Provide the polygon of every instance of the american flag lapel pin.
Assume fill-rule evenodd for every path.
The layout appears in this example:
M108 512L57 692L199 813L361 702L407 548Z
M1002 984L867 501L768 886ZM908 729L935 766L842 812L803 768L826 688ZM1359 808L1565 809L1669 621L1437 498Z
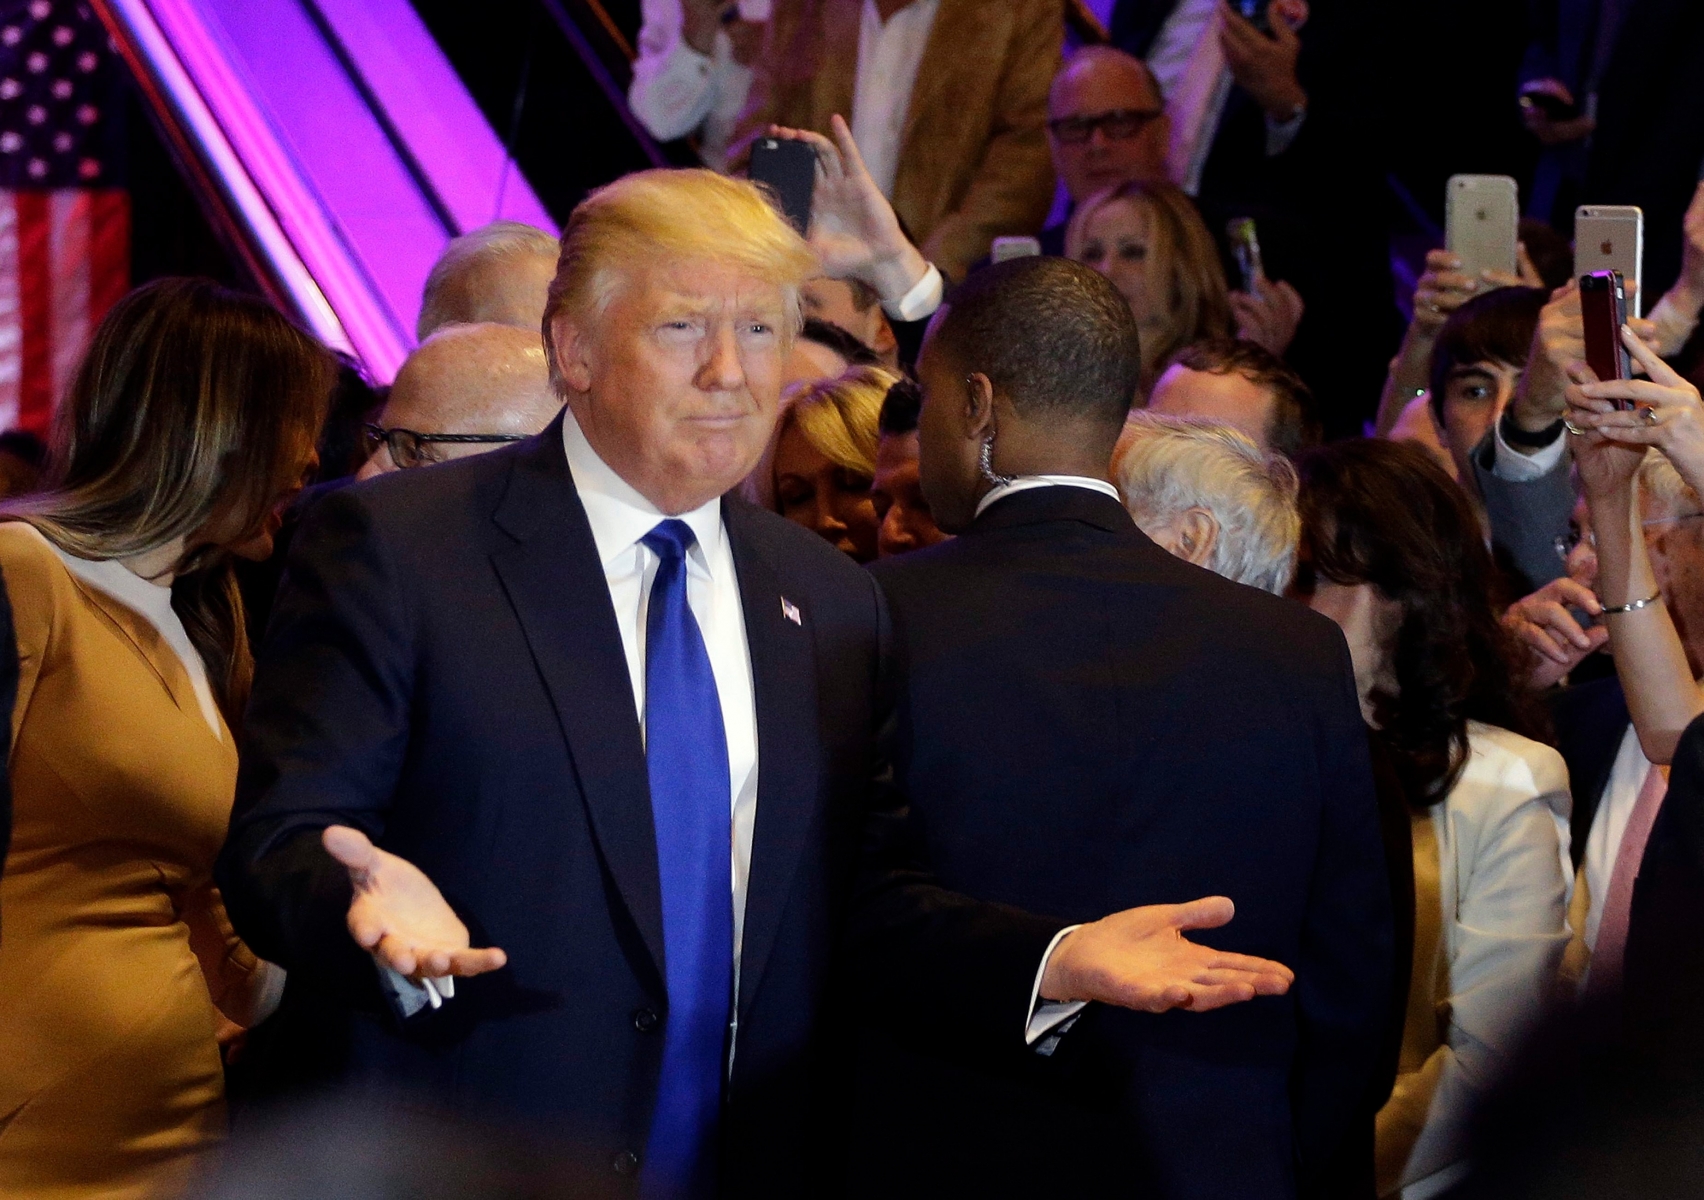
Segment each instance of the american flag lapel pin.
M785 597L781 597L780 603L783 617L802 628L802 618L799 608Z

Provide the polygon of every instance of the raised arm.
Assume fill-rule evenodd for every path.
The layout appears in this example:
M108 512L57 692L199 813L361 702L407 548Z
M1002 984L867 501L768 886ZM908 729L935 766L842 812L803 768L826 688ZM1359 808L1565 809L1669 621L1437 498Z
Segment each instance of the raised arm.
M1568 394L1570 424L1584 432L1575 439L1575 452L1592 517L1599 565L1599 592L1616 667L1644 753L1652 762L1669 763L1684 728L1704 709L1704 695L1694 679L1676 627L1663 602L1644 537L1643 512L1638 496L1637 472L1649 446L1659 447L1694 491L1704 482L1704 408L1697 389L1682 379L1630 330L1623 330L1623 339L1650 379L1598 382L1587 367L1575 365ZM1633 401L1636 408L1616 410L1616 401Z

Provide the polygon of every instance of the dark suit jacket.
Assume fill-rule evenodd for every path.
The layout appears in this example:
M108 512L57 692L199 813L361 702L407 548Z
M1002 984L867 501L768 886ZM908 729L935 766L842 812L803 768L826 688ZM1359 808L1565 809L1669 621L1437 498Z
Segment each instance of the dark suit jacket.
M1704 1078L1704 718L1698 718L1685 731L1674 755L1667 795L1653 827L1634 888L1623 975L1623 1034L1637 1061L1665 1076L1695 1082Z
M1225 894L1239 905L1236 920L1201 941L1289 963L1298 973L1293 992L1208 1013L1139 1014L1090 1006L1048 1059L1032 1054L1003 1074L977 1069L916 1038L893 1036L864 1067L885 1074L887 1105L862 1120L886 1135L867 1147L864 1194L1287 1197L1333 1173L1346 1155L1369 1164L1360 1192L1370 1194L1371 1094L1385 1058L1392 977L1392 909L1368 750L1347 650L1337 627L1300 606L1227 581L1171 557L1141 534L1116 500L1078 487L1021 491L990 506L959 539L873 567L890 603L904 668L895 764L934 872L956 891L1082 921L1125 907Z
M285 1015L310 1025L292 1047L316 1046L329 1077L415 1091L455 1111L534 1125L571 1142L615 1189L632 1188L630 1153L643 1150L660 1069L663 931L646 769L627 667L602 567L554 423L540 437L488 454L332 491L311 508L296 538L258 666L229 841L216 872L236 928L257 952L291 970ZM1037 964L1059 923L944 898L915 875L885 868L904 812L880 780L888 631L880 592L866 574L803 528L731 498L723 503L744 605L757 707L759 790L722 1161L728 1195L802 1194L811 1175L822 1095L834 1091L820 1035L837 941L887 957L854 966L908 999L921 1020L939 1010L960 1035L1016 1043ZM466 921L477 943L504 947L509 967L460 984L444 1009L398 1026L379 996L374 965L347 934L348 876L319 846L321 828L347 823L425 870ZM782 597L798 607L800 624L783 617Z

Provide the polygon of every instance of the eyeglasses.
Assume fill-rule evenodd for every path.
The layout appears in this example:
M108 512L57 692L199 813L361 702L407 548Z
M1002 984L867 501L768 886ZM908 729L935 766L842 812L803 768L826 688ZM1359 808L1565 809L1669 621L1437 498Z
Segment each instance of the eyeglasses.
M1596 548L1595 537L1591 531L1582 531L1578 526L1571 524L1568 533L1555 536L1553 543L1554 548L1559 557L1565 562L1574 550L1583 542L1595 552ZM1694 520L1704 517L1704 511L1642 520L1641 525L1646 528L1666 524Z
M1080 144L1088 142L1097 128L1110 140L1122 140L1134 137L1152 122L1164 115L1164 109L1148 110L1121 109L1098 114L1054 119L1048 122L1048 129L1059 142L1067 144Z
M525 440L526 435L468 434L445 434L423 433L401 428L386 429L370 423L363 426L365 452L370 456L382 445L387 448L392 461L399 468L408 469L442 461L440 455L431 449L431 445L439 443L458 444L486 444L509 443Z

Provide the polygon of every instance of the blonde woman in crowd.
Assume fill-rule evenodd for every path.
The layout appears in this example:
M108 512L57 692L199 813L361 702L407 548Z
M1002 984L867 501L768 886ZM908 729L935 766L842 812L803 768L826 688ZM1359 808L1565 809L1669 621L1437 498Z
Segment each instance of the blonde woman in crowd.
M871 493L879 436L879 419L883 398L899 377L883 367L861 365L836 378L802 386L786 398L769 451L748 482L754 501L812 530L858 562L866 563L876 558L879 523Z
M197 280L161 280L130 293L104 319L59 414L49 489L0 513L0 561L14 616L22 675L12 721L14 830L0 883L0 1195L132 1198L177 1195L226 1128L220 1042L266 1016L282 992L282 971L256 959L232 933L210 872L227 830L237 770L237 725L248 691L251 662L231 558L269 555L279 509L309 470L336 367L326 351L268 304Z
M1162 367L1178 349L1198 341L1235 335L1259 343L1276 355L1284 354L1303 315L1300 297L1288 284L1265 282L1260 297L1228 292L1216 243L1189 197L1178 188L1164 183L1129 182L1092 195L1078 207L1066 229L1065 254L1108 277L1130 303L1142 340L1144 395Z

